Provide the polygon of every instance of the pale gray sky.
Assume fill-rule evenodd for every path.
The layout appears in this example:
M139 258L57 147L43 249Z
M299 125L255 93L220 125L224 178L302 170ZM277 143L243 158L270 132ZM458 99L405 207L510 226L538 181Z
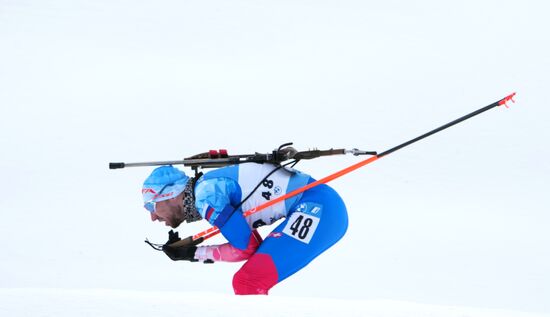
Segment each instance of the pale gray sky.
M232 153L266 152L290 140L298 149L341 147L382 151L517 91L517 101L510 109L498 108L400 151L331 184L347 202L351 223L345 238L303 270L273 289L272 294L414 301L424 303L550 312L550 249L548 185L548 96L550 61L548 5L545 1L386 1L380 4L361 1L0 1L0 164L2 201L0 287L120 288L143 290L212 291L231 294L231 277L241 264L174 263L149 249L141 240L165 241L167 229L151 222L141 206L140 186L151 169L107 170L108 161L173 160L214 148L227 148ZM353 157L335 157L300 163L297 167L319 179L359 160ZM179 229L184 237L208 226L199 224Z

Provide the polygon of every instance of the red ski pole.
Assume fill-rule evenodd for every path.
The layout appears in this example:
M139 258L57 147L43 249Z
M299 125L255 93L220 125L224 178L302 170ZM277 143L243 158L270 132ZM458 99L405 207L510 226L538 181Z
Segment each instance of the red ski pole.
M489 105L479 109L420 136L410 140L381 153L346 168L298 189L249 210L242 213L244 217L249 216L275 204L279 203L289 198L321 184L325 184L333 180L358 169L396 151L421 140L427 137L450 127L484 112L493 108L503 105L507 106L508 101L516 102L512 99L516 94L515 92ZM209 238L216 235L221 231L214 225L213 227L169 245L175 247L191 244L196 245Z

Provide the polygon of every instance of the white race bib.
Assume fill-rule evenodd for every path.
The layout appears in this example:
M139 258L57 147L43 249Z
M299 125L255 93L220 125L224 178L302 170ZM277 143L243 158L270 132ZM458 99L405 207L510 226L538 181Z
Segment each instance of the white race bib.
M287 224L282 232L291 237L307 244L309 243L315 232L319 223L320 219L316 216L297 211L290 216Z
M245 199L256 186L262 181L259 187L242 205L243 212L259 206L286 193L290 178L292 174L284 169L280 169L275 172L266 179L261 181L264 177L278 167L270 164L241 164L239 167L239 178L238 182L241 187L242 195L242 199ZM284 200L247 217L246 220L252 229L264 225L270 225L287 214Z

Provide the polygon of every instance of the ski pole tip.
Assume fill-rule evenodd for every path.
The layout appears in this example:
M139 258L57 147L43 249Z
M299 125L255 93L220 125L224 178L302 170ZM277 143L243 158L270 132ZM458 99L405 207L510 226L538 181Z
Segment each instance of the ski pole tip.
M512 101L512 103L515 103L515 100L513 98L515 97L516 93L517 92L514 92L502 99L498 102L499 106L503 105L507 108L509 108L507 104L508 101Z

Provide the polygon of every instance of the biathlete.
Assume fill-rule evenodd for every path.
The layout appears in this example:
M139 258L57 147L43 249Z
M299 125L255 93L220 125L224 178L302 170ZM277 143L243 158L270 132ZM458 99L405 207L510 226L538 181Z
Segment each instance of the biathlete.
M318 185L286 200L273 205L245 218L243 212L315 181L312 177L297 170L266 163L246 163L224 167L211 171L194 179L173 166L162 166L155 169L143 183L142 193L145 207L150 213L152 221L160 221L173 228L177 228L182 222L193 222L203 219L218 227L228 242L220 245L169 247L170 243L180 239L171 231L169 240L162 250L173 260L216 262L222 261L229 262L247 261L234 275L233 282L234 293L238 295L267 294L272 287L301 269L343 237L347 229L348 219L346 207L338 193L326 184ZM282 218L287 218L263 239L256 229L261 226L272 224Z

